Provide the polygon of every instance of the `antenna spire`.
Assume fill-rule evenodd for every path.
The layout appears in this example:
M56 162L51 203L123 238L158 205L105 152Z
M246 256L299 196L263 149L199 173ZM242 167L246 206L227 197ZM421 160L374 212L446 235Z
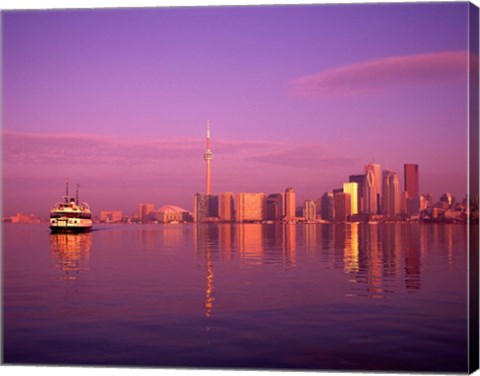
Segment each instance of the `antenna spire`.
M76 186L76 203L78 206L79 202L79 189L80 185L78 183Z
M69 192L69 180L70 179L66 178L66 191L65 202L68 202Z
M207 129L206 148L204 158L206 162L206 193L207 195L211 195L211 167L210 165L213 158L213 154L211 150L210 137L210 120L207 120Z

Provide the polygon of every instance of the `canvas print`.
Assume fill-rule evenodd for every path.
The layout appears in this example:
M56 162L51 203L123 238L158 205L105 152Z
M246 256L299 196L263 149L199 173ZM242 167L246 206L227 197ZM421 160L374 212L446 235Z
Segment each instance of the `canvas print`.
M478 369L478 7L468 2L421 3L276 5L86 9L8 10L2 12L2 322L2 363L9 365L51 365L279 370L419 372L466 373Z

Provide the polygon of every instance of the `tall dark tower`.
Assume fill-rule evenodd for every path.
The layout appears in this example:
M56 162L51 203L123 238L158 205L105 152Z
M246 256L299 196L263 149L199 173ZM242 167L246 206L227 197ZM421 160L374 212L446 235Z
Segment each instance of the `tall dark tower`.
M211 121L207 120L207 133L206 146L206 150L204 156L204 158L206 162L206 190L205 194L207 195L211 195L211 161L213 158L213 154L211 150L210 139L210 122Z
M419 197L419 169L417 164L404 164L404 180L405 190L410 198L414 198Z

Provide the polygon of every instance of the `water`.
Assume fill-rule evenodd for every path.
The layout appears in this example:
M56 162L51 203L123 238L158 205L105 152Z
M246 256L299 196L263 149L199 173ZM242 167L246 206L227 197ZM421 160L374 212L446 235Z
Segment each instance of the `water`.
M262 225L258 224L97 225L91 234L50 234L46 225L25 225L5 224L3 228L4 322L4 362L8 364L54 364L248 368L319 369L352 370L467 371L467 225L415 224Z

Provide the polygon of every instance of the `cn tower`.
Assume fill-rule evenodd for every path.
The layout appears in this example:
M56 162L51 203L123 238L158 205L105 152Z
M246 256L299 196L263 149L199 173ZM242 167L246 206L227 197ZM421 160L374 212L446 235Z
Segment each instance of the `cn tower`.
M210 148L210 122L211 121L207 120L207 131L206 146L206 150L204 156L204 158L206 162L206 195L211 195L211 161L213 158L213 154Z

